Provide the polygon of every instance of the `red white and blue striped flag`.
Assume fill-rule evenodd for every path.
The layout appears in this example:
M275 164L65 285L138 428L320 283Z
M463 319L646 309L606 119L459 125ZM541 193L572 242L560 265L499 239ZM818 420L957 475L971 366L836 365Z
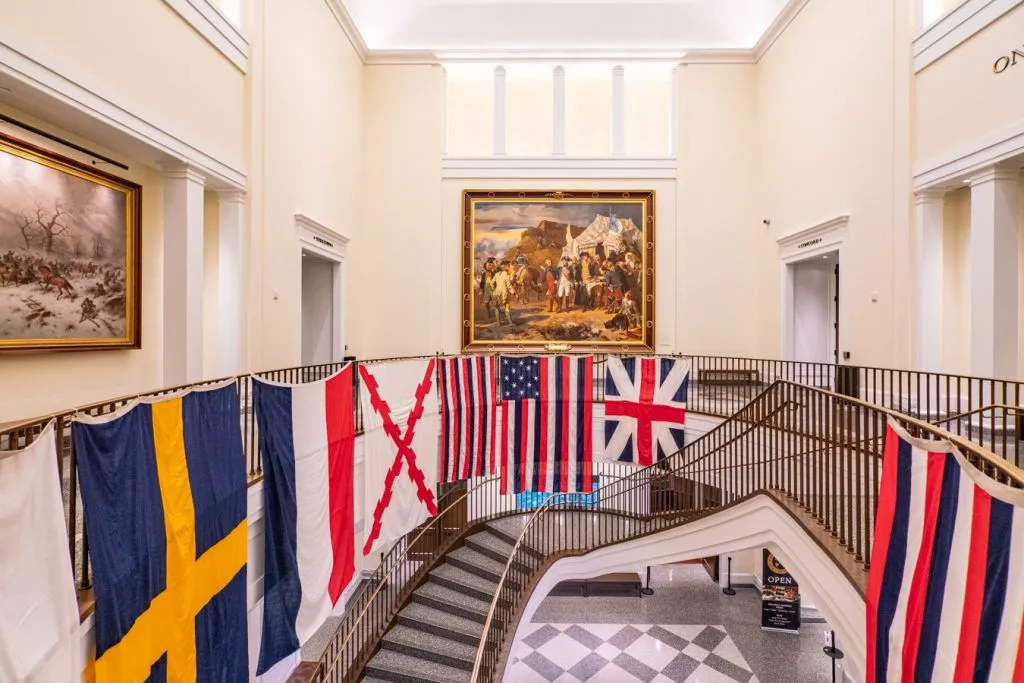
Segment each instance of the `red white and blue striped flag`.
M952 444L914 439L891 421L887 432L867 600L867 683L892 683L916 681L963 681L1021 683L1024 679L1024 492L999 484L968 464Z
M691 363L688 359L666 358L608 357L605 387L605 459L625 461L647 466L659 461L683 448L685 415Z
M526 356L522 357L501 357L501 369L503 394L501 435L502 449L502 493L515 492L533 491L546 492L591 492L593 487L592 434L593 356L556 356L544 357Z
M462 356L442 359L438 365L441 412L441 482L452 482L476 476L493 475L496 468L497 427L496 384L496 357L492 356Z

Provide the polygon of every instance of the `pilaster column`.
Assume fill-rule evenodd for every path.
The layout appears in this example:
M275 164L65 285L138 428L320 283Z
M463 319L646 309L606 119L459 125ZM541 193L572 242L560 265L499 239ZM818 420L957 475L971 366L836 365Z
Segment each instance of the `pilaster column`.
M219 212L218 252L218 366L216 376L226 376L244 373L248 367L245 341L246 327L246 258L244 224L245 193L235 190L218 191Z
M552 150L554 155L564 155L566 148L565 128L566 118L566 90L565 69L561 66L556 66L553 71L553 146Z
M442 67L443 92L442 103L442 120L443 124L442 135L442 154L446 157L448 153L449 137L448 97L448 73L446 69Z
M679 67L677 66L672 68L670 79L670 85L669 128L669 135L668 148L665 153L674 157L677 153L679 99L679 90L678 86L679 74Z
M916 194L916 210L915 214L917 270L917 294L916 366L920 371L938 372L942 370L943 356L943 283L944 279L943 262L944 190L924 190Z
M615 66L612 71L612 79L611 88L612 92L611 123L611 155L625 155L626 101L625 69L621 66Z
M1009 379L1017 379L1018 335L1018 193L1019 171L994 166L971 178L970 285L971 375Z
M493 155L505 155L507 151L507 116L506 93L506 68L499 66L494 69L493 86Z
M204 202L204 176L192 167L185 165L166 168L164 179L164 270L163 277L164 299L164 386L174 386L200 381L202 377L203 346Z

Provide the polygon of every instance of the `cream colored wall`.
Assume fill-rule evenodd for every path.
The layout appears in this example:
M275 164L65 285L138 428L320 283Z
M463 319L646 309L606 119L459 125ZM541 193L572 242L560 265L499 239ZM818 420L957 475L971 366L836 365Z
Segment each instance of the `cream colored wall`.
M0 356L0 423L27 418L158 387L162 376L163 294L161 258L163 234L163 192L161 175L128 159L129 171L116 170L116 175L142 185L142 338L142 350L6 354ZM0 121L0 131L86 163L91 159ZM57 130L47 126L52 132L102 153L113 154L68 131ZM2 113L38 126L46 124L21 112L0 106Z
M909 364L912 278L909 272L911 204L909 142L910 16L894 15L891 3L852 3L845 0L811 0L757 65L758 154L737 159L737 165L757 163L760 215L749 233L757 243L759 354L768 357L781 356L780 302L781 272L776 239L841 215L849 215L849 235L841 258L841 350L851 352L850 364L902 366ZM757 227L761 218L771 219L770 230Z
M251 278L250 352L254 370L298 365L301 353L301 280L300 251L296 237L295 214L302 214L352 239L350 254L355 252L360 235L365 233L360 212L360 191L363 157L363 65L325 2L318 0L263 0L254 9L259 54L252 90L253 169L252 173L251 234L253 272Z
M944 200L943 265L943 369L948 373L970 374L970 328L966 323L970 318L970 291L969 248L971 220L970 188L965 188L947 193Z
M243 126L245 76L164 2L156 0L104 0L100 2L69 2L65 0L8 0L3 3L0 40L147 121L216 158L241 168L246 157Z
M757 211L756 67L752 65L693 65L679 67L678 159L679 163L676 219L679 237L676 245L675 262L667 265L675 278L677 295L676 349L694 354L751 355L758 353L756 329L758 322L757 238L764 229ZM659 297L667 288L659 287ZM668 276L663 269L659 278Z
M1006 127L1024 121L1024 60L1018 58L1016 65L999 74L993 73L993 64L1002 55L1009 55L1012 48L1024 52L1024 4L1022 4L916 75L916 129L917 161L924 162L999 132Z
M444 80L440 66L369 66L365 71L363 195L361 220L350 247L350 351L362 359L433 353L441 347L439 322L444 308L458 305L457 300L448 298L442 288L443 263L442 256L442 235L457 229L457 224L442 221L441 163L444 116Z

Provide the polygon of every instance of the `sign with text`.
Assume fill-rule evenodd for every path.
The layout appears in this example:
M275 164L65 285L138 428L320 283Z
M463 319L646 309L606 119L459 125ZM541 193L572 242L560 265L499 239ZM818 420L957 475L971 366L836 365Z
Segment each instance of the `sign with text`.
M1019 60L1024 62L1024 44L1019 48L1013 48L1010 52L999 57L993 64L993 72L997 74L1001 74L1011 67L1017 65Z
M773 554L766 549L763 549L762 588L762 629L796 633L800 630L800 603L799 588L797 582Z

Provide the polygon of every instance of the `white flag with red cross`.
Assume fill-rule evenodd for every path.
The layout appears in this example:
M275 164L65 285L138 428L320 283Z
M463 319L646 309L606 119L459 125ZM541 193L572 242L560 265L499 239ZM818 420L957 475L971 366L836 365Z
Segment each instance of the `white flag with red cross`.
M363 418L365 459L364 527L365 541L361 550L364 556L392 543L437 513L436 490L438 479L439 441L439 418L434 359L359 364L360 400Z

